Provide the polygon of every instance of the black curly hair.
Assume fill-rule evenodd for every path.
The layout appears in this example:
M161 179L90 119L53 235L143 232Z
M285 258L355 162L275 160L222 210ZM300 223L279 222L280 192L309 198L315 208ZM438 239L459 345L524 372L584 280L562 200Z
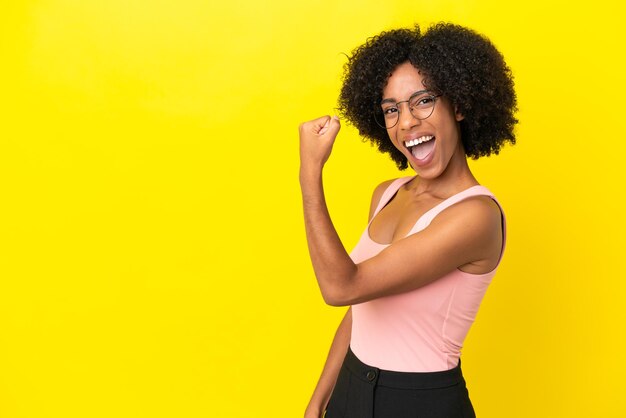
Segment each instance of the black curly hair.
M372 141L381 152L388 152L400 170L408 168L407 159L390 141L386 130L377 124L375 118L381 112L380 105L383 90L389 77L396 67L408 61L419 70L428 89L445 95L465 118L460 123L462 141L466 155L474 159L498 153L505 142L515 143L514 125L518 122L514 115L517 110L513 77L501 54L487 38L465 27L447 23L437 23L422 34L418 25L411 29L397 29L381 33L354 50L344 67L343 85L339 97L339 113L359 130L360 134Z

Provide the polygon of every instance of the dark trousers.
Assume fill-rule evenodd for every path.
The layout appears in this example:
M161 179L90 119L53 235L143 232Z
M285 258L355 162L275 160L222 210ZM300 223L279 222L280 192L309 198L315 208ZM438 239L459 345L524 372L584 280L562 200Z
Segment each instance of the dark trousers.
M342 366L324 418L475 418L475 413L471 403L459 363L455 368L446 371L413 373L382 370L362 363L349 349Z

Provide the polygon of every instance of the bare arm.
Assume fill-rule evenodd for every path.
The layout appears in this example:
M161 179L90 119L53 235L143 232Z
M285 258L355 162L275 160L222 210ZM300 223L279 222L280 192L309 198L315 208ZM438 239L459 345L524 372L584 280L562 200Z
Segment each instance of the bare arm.
M334 140L339 130L339 120L324 117L300 125L300 155L301 159L300 178L308 246L315 274L323 297L328 304L338 306L355 304L385 296L409 291L425 285L463 265L480 260L489 259L500 250L501 237L500 212L495 203L482 199L472 198L446 209L424 230L395 242L375 256L357 265L351 260L341 242L331 221L325 201L322 180L322 169L330 154Z
M305 418L317 418L322 417L334 388L343 360L348 349L351 336L352 315L350 307L344 317L337 330L332 344L321 376L307 408L305 412ZM385 190L393 180L390 180L379 185L375 190L372 199L368 219L371 220L380 199Z
M329 351L327 359L321 375L305 413L305 418L318 418L322 417L332 393L340 369L344 358L347 352L351 335L351 327L352 323L351 308L349 308L338 328Z

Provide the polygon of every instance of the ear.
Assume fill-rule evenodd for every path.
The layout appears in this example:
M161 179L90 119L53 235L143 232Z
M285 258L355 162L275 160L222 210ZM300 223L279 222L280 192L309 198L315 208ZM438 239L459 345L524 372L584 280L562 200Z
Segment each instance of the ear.
M455 114L455 118L457 122L464 120L464 115L458 110L458 106L456 105L454 106Z

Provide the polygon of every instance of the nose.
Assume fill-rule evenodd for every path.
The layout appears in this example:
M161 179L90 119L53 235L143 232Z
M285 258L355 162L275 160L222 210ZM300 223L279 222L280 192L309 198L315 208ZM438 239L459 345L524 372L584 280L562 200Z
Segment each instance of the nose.
M413 116L410 110L409 103L407 102L402 102L398 104L399 115L398 116L399 120L398 121L398 127L403 130L408 130L417 125L421 123L421 121Z

